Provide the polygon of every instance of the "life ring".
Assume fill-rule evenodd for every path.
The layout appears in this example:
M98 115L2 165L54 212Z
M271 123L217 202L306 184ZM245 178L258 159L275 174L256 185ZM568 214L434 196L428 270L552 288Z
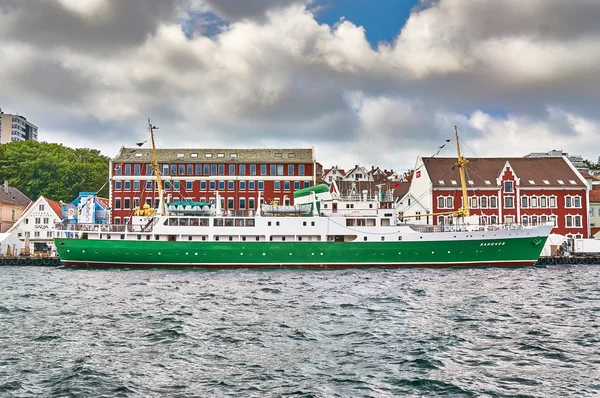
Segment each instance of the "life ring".
M20 259L18 258L13 258L10 260L10 264L13 265L19 265L20 263Z
M543 257L539 259L540 264L543 265L547 265L548 263L547 258Z
M552 257L551 257L547 259L546 258L547 264L551 265L555 263L555 259Z
M42 264L45 266L47 266L51 265L51 260L47 258L46 258L42 260Z

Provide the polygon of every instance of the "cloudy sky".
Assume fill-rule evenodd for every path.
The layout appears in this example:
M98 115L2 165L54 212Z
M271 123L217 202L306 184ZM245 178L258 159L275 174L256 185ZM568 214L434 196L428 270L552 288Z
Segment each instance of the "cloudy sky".
M594 160L600 155L600 0L107 0L0 0L0 107L7 113L20 113L39 126L39 140L62 143L68 146L97 148L110 157L116 155L119 148L147 138L146 122L148 115L159 128L159 147L315 147L317 158L326 167L337 164L347 168L358 163L402 170L412 167L417 155L431 156L458 125L467 156L516 156L559 149ZM441 155L455 155L450 146Z

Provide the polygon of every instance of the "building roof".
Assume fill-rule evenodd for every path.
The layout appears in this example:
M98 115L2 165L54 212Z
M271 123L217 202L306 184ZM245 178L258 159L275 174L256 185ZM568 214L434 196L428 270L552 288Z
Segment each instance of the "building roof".
M30 208L40 201L45 201L59 218L62 218L62 207L58 202L50 200L42 196L35 201L31 201L28 205L24 210L22 214L24 215L28 212Z
M312 163L314 160L314 153L313 149L288 148L272 149L176 149L157 149L157 157L159 162L204 163L229 163L234 161L241 162L284 163ZM148 148L129 148L121 147L118 155L111 160L114 162L149 163L153 160L152 149Z
M403 197L409 192L410 186L410 182L406 181L407 182L398 182L393 184L394 188L394 192L393 193L394 197L398 198L402 198Z
M600 202L600 185L593 185L591 190L589 192L589 199L590 203L595 202Z
M493 187L497 186L496 180L500 175L507 162L510 164L520 182L520 187L576 187L581 188L586 186L564 158L560 157L544 157L540 158L479 158L469 159L466 170L467 187ZM455 165L457 158L423 158L424 163L434 187L460 188L460 179L458 169Z
M25 207L32 201L15 187L8 187L7 193L4 186L5 185L0 185L0 204L6 204Z

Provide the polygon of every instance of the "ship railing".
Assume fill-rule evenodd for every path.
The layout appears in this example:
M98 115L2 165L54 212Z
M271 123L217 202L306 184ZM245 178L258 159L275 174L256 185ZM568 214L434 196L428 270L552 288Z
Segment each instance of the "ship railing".
M352 194L340 195L339 198L340 201L357 202L366 202L389 201L393 201L393 195L392 195L386 193L381 195L375 194Z
M514 223L492 224L447 224L435 225L413 224L404 224L402 223L398 225L405 225L417 232L423 233L436 232L474 232L489 231L512 230L523 230L536 228L545 224L538 224L534 225L530 224Z
M138 227L135 231L140 231L144 226L140 225L140 226L129 225L119 224L63 224L57 226L56 230L60 232L85 232L108 233L115 232L113 233L133 232L133 227ZM146 232L152 229L153 224L148 227L150 228L146 228Z

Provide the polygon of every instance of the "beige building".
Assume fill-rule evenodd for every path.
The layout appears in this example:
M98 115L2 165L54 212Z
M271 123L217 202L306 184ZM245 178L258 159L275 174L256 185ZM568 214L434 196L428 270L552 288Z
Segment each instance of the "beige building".
M0 108L0 144L11 143L9 142L31 140L38 141L38 130L37 126L28 121L25 117L14 114L5 114Z
M16 188L8 186L8 181L5 181L3 185L0 185L0 233L8 231L12 226L21 216L25 209L29 204L32 201L28 198Z

